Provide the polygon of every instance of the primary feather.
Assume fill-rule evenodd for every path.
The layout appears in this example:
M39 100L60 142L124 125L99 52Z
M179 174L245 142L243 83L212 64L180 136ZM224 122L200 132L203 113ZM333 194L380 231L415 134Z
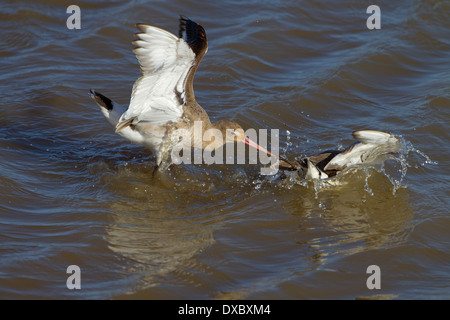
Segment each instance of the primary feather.
M138 24L138 29L143 32L135 35L139 38L132 43L136 45L134 51L141 66L142 75L134 84L129 107L121 117L116 129L120 130L124 124L135 124L139 122L147 122L151 125L161 125L170 122L177 122L183 114L183 106L186 102L185 82L188 74L195 61L195 54L189 46L186 41L162 29L153 26Z

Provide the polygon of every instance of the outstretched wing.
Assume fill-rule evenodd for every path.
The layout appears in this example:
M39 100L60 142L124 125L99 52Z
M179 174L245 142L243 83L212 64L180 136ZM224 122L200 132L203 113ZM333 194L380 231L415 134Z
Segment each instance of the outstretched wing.
M142 32L136 34L137 38L133 43L136 47L134 51L141 66L142 76L135 82L132 93L129 108L122 116L117 126L118 131L130 124L145 121L153 125L161 125L170 121L177 122L183 113L183 106L191 99L195 99L192 86L193 76L200 61L206 51L198 49L206 47L206 35L203 28L190 20L183 17L180 20L180 36L186 29L187 41L159 28L139 23L136 27Z
M360 140L347 148L342 152L338 154L325 166L324 170L342 170L352 165L369 164L377 164L384 160L387 155L400 151L400 141L394 136L384 132L373 130L362 130L353 132L353 138Z

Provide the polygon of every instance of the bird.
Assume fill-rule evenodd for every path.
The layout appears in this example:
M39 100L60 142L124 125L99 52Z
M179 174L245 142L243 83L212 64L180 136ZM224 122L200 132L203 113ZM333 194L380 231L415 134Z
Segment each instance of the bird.
M400 140L393 135L385 132L374 130L359 130L352 133L355 139L359 140L343 150L328 150L318 154L306 157L295 163L288 164L284 163L280 164L279 169L301 172L306 180L324 180L335 176L340 172L344 171L350 168L380 164L390 156L400 151L401 145Z
M181 14L179 21L179 31L178 36L158 27L140 23L135 25L140 32L135 34L137 39L131 43L135 44L134 52L139 62L142 74L134 83L128 108L118 104L96 90L91 89L90 94L109 123L115 128L115 132L130 141L150 149L156 158L156 165L154 171L166 171L173 163L171 153L175 146L181 144L192 149L196 147L203 149L215 150L227 143L243 143L271 155L271 153L246 136L241 126L236 122L224 119L213 123L204 109L197 103L194 93L194 77L197 69L208 49L208 43L205 28ZM223 140L215 137L214 141L203 141L202 136L194 136L194 124L201 125L202 132L212 129L218 130L222 134Z

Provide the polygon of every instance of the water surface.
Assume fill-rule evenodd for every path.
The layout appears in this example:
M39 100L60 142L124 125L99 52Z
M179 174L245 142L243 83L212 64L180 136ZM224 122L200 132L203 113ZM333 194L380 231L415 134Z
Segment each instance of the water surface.
M0 79L1 83L0 130L0 299L125 299L351 299L373 297L405 299L449 299L450 270L448 142L450 47L448 35L450 4L446 1L377 1L381 9L381 30L368 30L366 25L368 1L346 1L338 5L330 1L91 1L77 1L81 9L81 30L66 29L68 1L23 1L3 1L0 5ZM372 128L393 133L403 140L403 151L396 161L388 161L384 166L351 172L340 178L341 186L331 188L297 180L261 176L256 165L183 165L174 167L164 181L152 177L155 157L141 147L130 144L115 134L87 93L91 87L120 103L128 104L133 83L140 74L131 43L137 22L152 24L176 33L180 13L205 26L210 47L195 77L196 98L213 120L226 118L237 121L246 129L280 129L280 150L289 159L352 143L351 131ZM66 286L68 265L80 266L82 290L69 290ZM369 290L366 284L370 264L381 268L381 290Z

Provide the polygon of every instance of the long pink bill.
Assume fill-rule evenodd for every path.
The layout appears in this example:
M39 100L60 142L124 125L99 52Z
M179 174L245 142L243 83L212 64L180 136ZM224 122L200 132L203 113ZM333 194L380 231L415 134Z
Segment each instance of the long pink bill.
M270 156L274 156L276 158L285 163L289 166L295 169L298 169L299 167L298 165L294 165L292 164L287 160L280 156L274 154L259 145L246 136L242 142L247 145L265 153Z

